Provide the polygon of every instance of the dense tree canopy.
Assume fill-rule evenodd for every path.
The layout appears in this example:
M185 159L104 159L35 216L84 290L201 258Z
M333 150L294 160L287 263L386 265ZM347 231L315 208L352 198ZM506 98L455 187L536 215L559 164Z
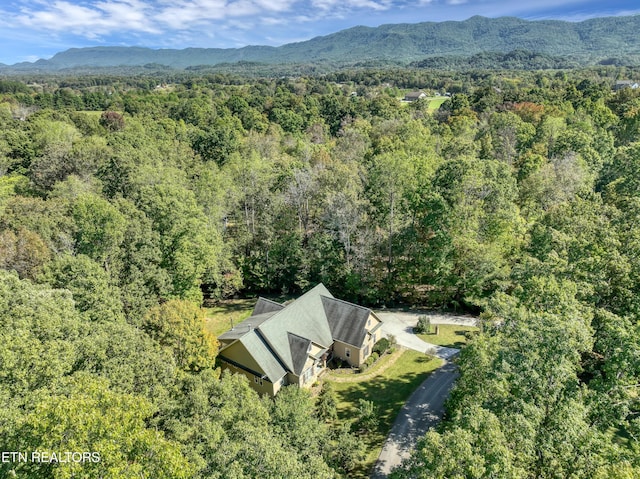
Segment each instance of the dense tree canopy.
M261 79L191 73L158 84L157 78L57 78L5 83L0 98L0 450L101 448L104 461L82 470L89 477L347 477L364 452L356 434L373 414L361 403L361 422L338 425L331 391L320 393L318 403L304 391L285 389L275 401L261 401L243 379L216 371L217 341L203 330L202 304L239 294L298 293L320 281L342 298L373 306L397 304L461 309L481 313L483 330L459 356L461 376L449 402L447 420L423 439L412 458L396 473L398 477L608 478L640 475L638 400L640 291L640 125L638 89L612 90L615 80L635 75L632 69L604 67L583 70L535 72L500 71L438 72L422 69L342 72L324 77ZM0 472L25 477L73 477L75 465L0 464ZM420 88L437 98L408 104L401 101L407 89Z

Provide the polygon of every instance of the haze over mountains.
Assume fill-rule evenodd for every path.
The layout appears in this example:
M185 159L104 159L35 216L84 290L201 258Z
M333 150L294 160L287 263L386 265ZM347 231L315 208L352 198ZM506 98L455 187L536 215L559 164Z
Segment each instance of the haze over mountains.
M375 62L405 64L439 56L469 57L484 52L505 53L520 50L534 53L573 58L584 64L623 58L635 63L640 56L640 15L632 16L597 18L575 23L555 20L529 21L511 17L493 19L476 16L464 21L431 22L412 24L391 24L378 27L356 27L302 42L287 44L279 47L251 46L236 49L190 48L181 50L132 47L101 47L75 48L56 54L51 59L0 67L2 72L54 72L68 69L151 65L181 69L226 63L251 62L266 64L321 63L352 64Z

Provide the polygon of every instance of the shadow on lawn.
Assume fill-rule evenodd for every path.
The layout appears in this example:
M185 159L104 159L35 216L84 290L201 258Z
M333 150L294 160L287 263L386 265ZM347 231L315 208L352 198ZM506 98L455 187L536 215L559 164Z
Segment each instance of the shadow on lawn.
M233 299L221 301L206 303L204 307L221 314L227 314L240 313L252 308L255 304L258 298L247 298L245 299Z
M417 373L405 373L393 378L387 378L375 377L370 380L359 383L349 383L347 387L337 392L341 402L349 403L350 407L343 409L340 413L341 419L346 420L352 419L357 413L356 407L360 398L373 402L378 410L379 424L375 432L382 437L386 437L398 413L407 399L433 371ZM425 356L415 359L420 363L426 363L432 360L429 356Z
M463 340L445 341L438 341L437 339L439 336L435 334L435 331L430 333L423 333L422 336L424 336L424 340L429 343L436 344L443 347L460 349L466 345L466 340L462 339ZM464 336L465 331L455 331L454 334ZM434 340L430 340L431 337Z

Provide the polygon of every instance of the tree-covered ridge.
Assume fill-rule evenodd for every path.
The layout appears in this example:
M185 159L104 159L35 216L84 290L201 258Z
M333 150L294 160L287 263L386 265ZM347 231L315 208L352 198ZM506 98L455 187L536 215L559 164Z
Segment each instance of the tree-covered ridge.
M640 91L612 89L616 79L634 77L633 70L604 67L573 72L455 72L412 70L339 72L330 76L251 80L232 75L114 78L91 77L0 81L0 447L5 451L100 449L104 460L83 470L90 477L322 477L347 476L361 455L354 424L337 424L322 398L318 404L303 391L292 389L273 402L260 400L240 377L220 376L215 368L216 339L204 331L201 303L240 294L294 293L322 282L339 297L372 306L396 303L482 311L484 330L464 351L460 360L461 377L441 431L429 433L401 475L412 477L620 477L637 475L638 344L640 244L637 231ZM30 464L0 464L20 477L69 477L76 466ZM416 88L453 95L435 112L427 101L402 103L405 91Z
M441 70L492 70L522 70L569 69L578 67L579 63L575 58L539 53L523 50L514 50L506 53L497 53L483 52L468 56L459 55L433 56L410 64L411 67Z
M279 64L315 64L319 62L351 65L362 62L392 62L399 65L422 60L426 57L459 55L467 57L485 52L507 53L515 50L554 56L568 56L571 62L592 63L612 58L625 58L637 65L640 49L637 44L637 34L640 24L640 16L631 16L596 18L578 22L544 20L530 21L512 17L490 18L475 16L464 21L430 22L411 24L390 24L373 28L360 26L305 41L283 45L279 47L254 46L232 49L201 48L173 49L153 49L138 47L97 47L75 48L56 54L50 59L2 68L7 72L33 71L48 72L74 68L86 68L134 66L161 70L166 67L181 69L192 67L242 63Z

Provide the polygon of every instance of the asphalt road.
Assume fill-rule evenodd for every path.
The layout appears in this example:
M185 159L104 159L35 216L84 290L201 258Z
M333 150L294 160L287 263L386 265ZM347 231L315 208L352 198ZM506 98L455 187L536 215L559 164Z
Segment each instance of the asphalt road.
M430 375L409 398L398 415L371 474L371 479L385 479L394 467L400 465L402 460L409 457L419 438L440 421L444 413L444 404L458 375L457 366L447 361L443 366Z

